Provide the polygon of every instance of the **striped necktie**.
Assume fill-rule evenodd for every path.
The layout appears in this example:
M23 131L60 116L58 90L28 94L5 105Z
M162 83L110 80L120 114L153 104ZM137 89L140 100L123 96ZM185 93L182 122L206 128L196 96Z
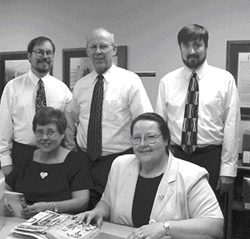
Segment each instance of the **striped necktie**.
M199 96L199 89L198 78L197 73L193 72L189 83L186 102L185 107L184 118L182 130L182 139L181 144L182 148L188 155L195 151L197 146L198 123L198 118Z
M38 83L38 87L36 97L36 111L42 107L46 106L46 98L44 84L42 80L43 79L39 79Z
M103 75L98 75L96 84L95 84L93 92L91 104L90 115L88 126L87 145L87 153L91 158L93 161L100 157L102 153L102 117L103 95Z

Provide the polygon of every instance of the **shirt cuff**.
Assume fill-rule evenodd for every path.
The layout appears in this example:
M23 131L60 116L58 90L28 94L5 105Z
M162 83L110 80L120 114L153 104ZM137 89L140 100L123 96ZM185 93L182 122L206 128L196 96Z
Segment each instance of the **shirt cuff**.
M237 165L221 165L220 174L220 176L223 176L236 177L237 173Z
M12 165L12 160L11 156L7 155L9 156L2 157L1 160L1 167L5 166Z

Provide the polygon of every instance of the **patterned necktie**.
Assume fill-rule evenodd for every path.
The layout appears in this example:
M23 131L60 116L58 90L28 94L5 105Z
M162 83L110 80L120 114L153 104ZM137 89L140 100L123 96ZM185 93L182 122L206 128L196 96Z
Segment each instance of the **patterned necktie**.
M46 106L46 98L44 84L42 80L40 78L38 82L38 87L36 97L36 111L42 107Z
M98 75L96 85L95 83L91 104L90 115L88 127L87 146L87 154L90 156L93 161L100 157L102 152L102 117L103 95L103 75Z
M197 78L197 73L193 72L189 83L186 102L185 108L183 125L182 130L182 139L181 144L182 148L188 155L195 151L195 150L197 146L198 116L199 96L199 86Z

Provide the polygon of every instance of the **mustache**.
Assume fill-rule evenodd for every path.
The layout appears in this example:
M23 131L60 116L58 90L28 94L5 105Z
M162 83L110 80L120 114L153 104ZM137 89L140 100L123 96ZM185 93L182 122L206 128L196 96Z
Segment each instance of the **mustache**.
M193 57L197 58L200 57L196 54L191 54L187 56L188 59Z
M50 59L38 59L37 61L40 63L46 62L47 63L51 62L50 61Z

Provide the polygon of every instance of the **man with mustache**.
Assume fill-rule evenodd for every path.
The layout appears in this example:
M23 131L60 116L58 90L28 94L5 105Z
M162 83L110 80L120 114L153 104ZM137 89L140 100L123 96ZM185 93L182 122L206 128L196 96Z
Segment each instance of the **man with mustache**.
M96 187L90 191L90 202L89 209L94 207L100 199L105 187L110 168L113 161L118 155L133 153L132 146L130 139L130 125L133 119L142 113L147 112L152 112L153 110L146 92L139 77L134 73L116 66L114 60L117 50L113 34L102 28L93 30L86 39L86 48L87 54L95 70L76 82L74 87L72 103L66 113L68 124L68 131L66 131L66 137L72 136L68 142L73 142L75 124L77 129L76 139L79 149L83 154L83 160L89 160L91 167L91 173ZM102 104L94 103L97 95L103 97ZM101 120L92 127L92 122L97 118ZM95 107L98 105L99 110L94 115ZM97 87L102 91L96 91ZM100 112L99 116L96 115Z
M49 73L53 66L55 50L55 45L48 37L40 36L30 41L27 50L27 56L30 63L30 68L29 72L17 77L6 84L1 98L0 111L0 155L1 169L5 175L9 174L15 164L22 163L28 157L29 154L33 155L36 143L34 134L32 130L32 120L35 114L36 110L43 106L50 106L64 111L67 104L69 104L72 98L72 95L66 84L52 76ZM42 100L40 102L38 95L41 95L41 88L44 94ZM18 155L19 161L15 160ZM24 160L21 163L19 158Z
M197 164L207 169L210 175L210 185L218 197L222 197L229 189L233 185L237 170L238 149L239 141L239 124L240 120L239 99L234 77L227 71L208 65L206 58L208 45L208 31L203 27L196 24L191 24L182 28L178 34L178 41L184 66L164 76L160 82L157 102L156 111L167 120L171 131L172 149L174 156ZM194 87L188 92L189 83L192 80L197 83L192 87L198 86L195 91ZM192 98L191 92L193 92L194 102L190 102L187 98ZM196 111L198 114L195 116L191 113ZM194 104L195 100L198 104ZM185 109L187 109L187 116Z

